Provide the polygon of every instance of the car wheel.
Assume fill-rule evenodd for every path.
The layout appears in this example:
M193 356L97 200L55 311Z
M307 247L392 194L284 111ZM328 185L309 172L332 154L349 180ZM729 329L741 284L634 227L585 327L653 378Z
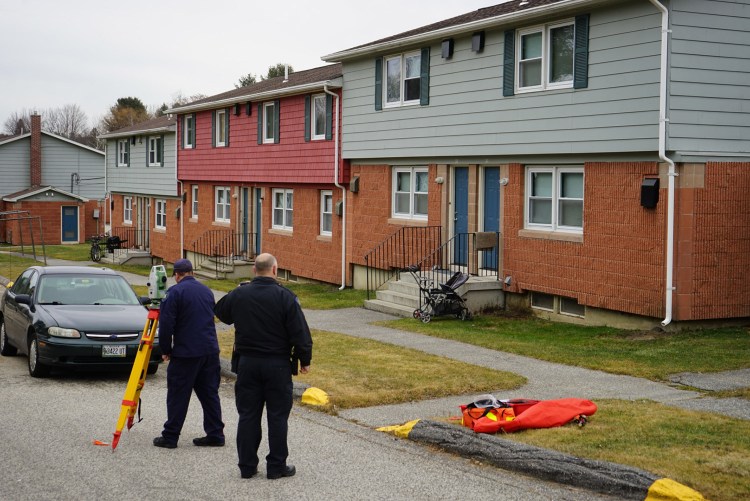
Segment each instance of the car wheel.
M44 365L39 362L39 357L38 342L36 336L32 336L29 342L28 359L29 374L33 377L38 378L46 377L49 373L49 367Z
M0 316L0 355L5 356L13 356L17 354L17 349L9 344L5 327L4 321Z
M149 364L147 368L147 374L149 375L153 375L157 373L159 366L159 364L157 363L151 363L153 364Z

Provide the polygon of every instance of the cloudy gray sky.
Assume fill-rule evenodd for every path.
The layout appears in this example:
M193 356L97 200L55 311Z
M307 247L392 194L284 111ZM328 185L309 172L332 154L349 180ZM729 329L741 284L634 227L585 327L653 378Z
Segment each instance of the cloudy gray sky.
M178 95L215 94L233 89L240 76L250 73L265 74L269 66L284 61L299 71L323 65L322 56L498 3L504 0L434 0L417 2L400 0L330 0L322 2L283 0L265 2L232 0L132 0L119 2L95 0L0 0L0 125L15 111L34 110L78 104L94 125L120 97L136 96L148 107L156 107Z

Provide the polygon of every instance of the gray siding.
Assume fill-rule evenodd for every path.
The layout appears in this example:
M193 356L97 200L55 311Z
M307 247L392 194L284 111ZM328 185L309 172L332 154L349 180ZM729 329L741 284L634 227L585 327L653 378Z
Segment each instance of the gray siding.
M74 145L63 140L42 134L41 142L42 148L42 185L50 185L62 190L94 200L104 199L104 155L88 149ZM74 182L77 174L78 182ZM73 180L72 191L71 188L71 180Z
M698 161L704 158L734 155L747 157L750 152L750 0L744 0L678 0L672 2L671 17L672 36L671 41L669 117L667 149L674 151L683 158Z
M30 187L30 138L23 138L0 146L0 180L0 196L3 196L26 189Z
M147 142L145 136L143 142L130 145L130 167L117 167L117 140L111 138L107 142L107 183L109 191L115 193L123 193L162 197L169 196L177 196L177 191L175 147L176 134L172 132L163 133L164 139L164 150L163 167L148 167L146 163Z
M521 29L527 25L502 27L487 31L484 53L476 54L470 50L470 33L456 38L454 56L449 60L441 59L439 39L431 44L430 105L374 110L374 57L344 63L343 156L352 159L416 158L437 160L464 157L517 158L528 154L575 155L591 153L627 153L655 151L658 145L658 110L661 19L655 8L645 0L590 11L589 85L587 89L567 89L502 96L503 30L510 28Z

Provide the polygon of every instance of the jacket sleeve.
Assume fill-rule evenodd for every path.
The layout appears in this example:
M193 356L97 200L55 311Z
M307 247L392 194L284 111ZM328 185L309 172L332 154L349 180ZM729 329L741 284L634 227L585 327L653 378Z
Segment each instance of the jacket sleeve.
M312 356L312 349L313 343L310 331L303 312L297 298L293 296L293 300L290 306L290 310L287 315L286 324L287 331L290 336L290 342L292 346L292 355L294 359L299 360L300 365L304 367L310 365Z
M230 293L222 297L216 304L214 308L214 313L217 318L225 324L230 325L234 323L234 320L231 313L231 304L230 306L231 299L229 299L231 292Z

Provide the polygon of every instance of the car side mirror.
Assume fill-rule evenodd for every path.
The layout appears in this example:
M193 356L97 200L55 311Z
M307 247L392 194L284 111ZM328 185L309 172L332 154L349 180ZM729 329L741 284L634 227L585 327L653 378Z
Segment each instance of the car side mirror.
M26 294L17 294L14 299L15 299L16 303L21 304L23 304L28 305L31 311L35 311L35 308L32 302L31 297L30 295Z

